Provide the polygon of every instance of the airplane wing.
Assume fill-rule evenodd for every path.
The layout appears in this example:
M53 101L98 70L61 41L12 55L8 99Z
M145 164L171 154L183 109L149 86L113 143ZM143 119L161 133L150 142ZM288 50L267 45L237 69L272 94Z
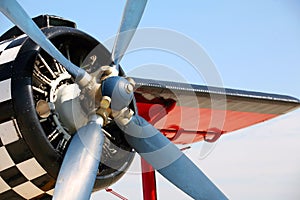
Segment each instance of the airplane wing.
M214 141L224 134L256 124L268 120L296 109L300 107L300 100L289 96L248 91L186 84L173 82L134 78L136 84L135 95L139 114L151 123L173 142L177 144L184 144L191 143L203 140ZM208 135L213 135L211 139Z

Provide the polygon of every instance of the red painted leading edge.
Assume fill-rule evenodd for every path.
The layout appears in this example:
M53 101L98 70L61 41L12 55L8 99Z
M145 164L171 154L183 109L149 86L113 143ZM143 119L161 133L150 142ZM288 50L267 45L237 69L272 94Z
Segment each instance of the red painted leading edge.
M156 188L156 183L155 172L152 166L146 161L142 158L141 158L142 176L143 194L144 200L155 200L157 199Z

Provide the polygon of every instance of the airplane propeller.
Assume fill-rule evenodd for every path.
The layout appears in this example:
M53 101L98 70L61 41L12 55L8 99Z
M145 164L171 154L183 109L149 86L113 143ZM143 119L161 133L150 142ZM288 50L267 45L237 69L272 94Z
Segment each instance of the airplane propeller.
M61 54L61 52L53 45L32 20L18 2L14 0L0 0L0 11L11 21L36 43L40 46L50 55L54 58L65 67L68 72L75 78L79 80L87 74L83 69L79 68L73 64Z
M101 97L108 96L111 100L110 104L114 120L124 132L128 143L149 163L162 175L184 192L195 199L227 199L225 195L214 185L198 167L171 142L150 124L136 113L133 113L129 106L133 99L133 82L119 76L114 76L108 77L101 82L101 88L94 78L82 69L75 66L61 54L34 23L20 5L14 0L0 0L0 11L3 13L26 34L46 51L50 55L63 65L66 69L76 80L77 84L84 90L85 85L90 87L92 91L84 94L89 95L87 99L94 99L95 102L101 102ZM101 129L106 117L93 112L98 108L90 108L91 112L88 123L82 127L74 134L66 153L59 173L55 188L53 199L89 199L97 173L97 169L100 162L102 146L104 138ZM118 70L120 62L133 36L141 18L147 2L147 0L127 0L122 20L112 53L113 66Z
M68 148L57 179L53 196L53 200L70 199L88 199L92 191L98 170L98 167L100 162L102 149L104 140L104 136L102 132L101 128L103 121L101 117L99 118L95 115L93 115L87 125L80 128L77 132L72 139ZM76 174L76 178L74 178L74 174Z
M133 37L139 23L142 17L144 10L146 6L147 0L138 0L140 1L132 0L127 0L122 19L121 24L119 28L112 51L112 59L118 70L119 64L129 45L131 40Z

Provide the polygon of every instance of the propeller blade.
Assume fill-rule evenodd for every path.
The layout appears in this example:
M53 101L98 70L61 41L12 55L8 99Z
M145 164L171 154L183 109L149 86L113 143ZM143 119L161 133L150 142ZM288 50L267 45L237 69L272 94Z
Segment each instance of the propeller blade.
M208 179L208 178L194 163L171 142L149 123L141 117L135 115L127 125L125 126L120 125L125 133L126 138L128 143L149 163L163 176L176 186L194 199L216 199L220 200L228 198Z
M38 27L32 20L18 2L14 0L0 0L0 11L11 21L17 26L27 35L50 55L54 58L65 67L68 72L75 78L77 78L77 80L81 80L86 74L86 73L83 69L79 68L73 64L62 55L57 49L47 38Z
M118 69L120 61L125 53L140 21L142 17L147 1L148 0L127 0L119 30L116 38L112 52L112 59L117 68Z
M102 122L100 123L97 121L90 121L87 125L79 129L77 133L73 137L67 151L62 164L57 180L54 191L53 200L59 200L90 199L90 198L96 177L100 161L104 137L102 133L101 126Z

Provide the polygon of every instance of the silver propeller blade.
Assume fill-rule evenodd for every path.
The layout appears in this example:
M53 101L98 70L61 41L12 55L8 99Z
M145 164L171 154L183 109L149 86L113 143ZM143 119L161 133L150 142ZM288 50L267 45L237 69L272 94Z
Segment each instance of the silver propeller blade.
M79 129L77 133L73 137L65 156L58 176L54 191L53 200L62 200L89 199L94 185L100 161L104 137L102 133L101 126L102 122L96 121L91 121L85 126Z
M125 126L120 125L125 132L125 136L129 144L149 163L162 175L180 189L193 198L199 200L210 199L208 200L215 199L222 200L227 198L208 178L190 159L186 156L171 142L156 129L144 119L136 115L132 117L131 121Z
M65 67L68 72L76 79L80 80L87 74L84 70L79 68L73 64L62 55L57 49L46 37L28 15L23 8L19 5L17 1L13 0L0 0L0 11L10 20L35 42L40 46L50 55L54 58Z
M112 52L112 59L117 68L118 69L120 61L125 53L130 42L142 17L147 1L148 0L127 0L122 19L120 27L114 45Z

